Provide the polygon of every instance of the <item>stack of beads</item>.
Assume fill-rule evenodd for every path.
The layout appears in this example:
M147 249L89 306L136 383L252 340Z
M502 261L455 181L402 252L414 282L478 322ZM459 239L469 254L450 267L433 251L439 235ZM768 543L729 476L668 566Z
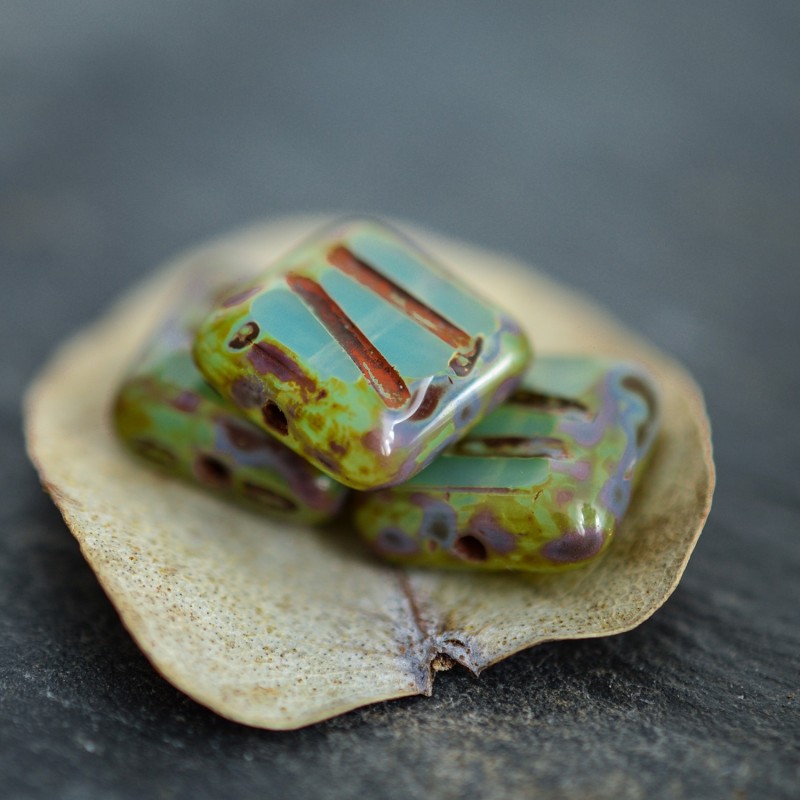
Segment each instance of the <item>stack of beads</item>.
M319 523L343 513L345 496L357 531L375 553L393 562L422 566L551 571L583 565L603 552L621 522L659 427L657 392L652 378L640 365L589 356L532 357L530 345L517 322L453 278L401 234L371 219L356 219L327 228L279 259L265 273L232 287L224 269L192 278L180 306L159 331L119 389L113 417L123 442L155 465L283 519Z

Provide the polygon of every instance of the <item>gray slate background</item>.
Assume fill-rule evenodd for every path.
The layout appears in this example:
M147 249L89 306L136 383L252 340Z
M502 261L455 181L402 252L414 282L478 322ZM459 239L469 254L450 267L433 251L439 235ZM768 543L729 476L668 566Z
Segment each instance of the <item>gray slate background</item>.
M1 288L0 433L0 795L7 798L420 797L796 797L800 794L798 596L800 505L800 423L798 419L800 196L800 3L751 0L642 2L248 2L241 0L0 0L0 228ZM678 592L652 620L628 634L609 639L542 646L512 658L476 679L458 670L439 676L433 699L410 699L367 708L297 733L268 733L226 722L189 700L156 675L125 632L25 458L20 430L20 392L53 348L137 279L184 246L277 212L352 209L395 215L534 261L557 278L585 290L689 366L704 387L714 427L719 482L712 516Z

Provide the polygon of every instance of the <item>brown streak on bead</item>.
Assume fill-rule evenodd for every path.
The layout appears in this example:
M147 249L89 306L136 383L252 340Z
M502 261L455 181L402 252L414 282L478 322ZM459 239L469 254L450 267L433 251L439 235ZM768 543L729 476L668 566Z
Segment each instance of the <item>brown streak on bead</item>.
M411 421L416 421L426 419L436 410L444 390L442 386L434 384L430 384L427 389L424 396L417 409L410 418Z
M484 437L468 437L456 443L453 448L452 452L457 455L479 457L533 458L538 457L557 459L563 459L569 457L563 441L553 437L493 436Z
M516 405L521 405L550 412L556 412L572 410L586 414L590 413L588 407L579 401L569 398L548 395L525 389L517 389L507 398L506 403Z
M304 424L312 431L321 435L326 426L326 418L319 414L307 413L309 414L304 415Z
M314 390L316 386L314 382L290 356L276 345L268 342L258 342L248 352L247 357L255 369L261 374L273 374L280 382L294 382L301 388L310 392Z
M411 294L375 268L356 256L345 246L337 245L328 252L329 263L375 293L417 323L454 348L465 348L471 343L471 336L422 301Z
M399 408L406 404L410 398L410 391L397 371L385 358L319 283L309 278L290 272L286 277L288 287L299 296L343 349L377 392L386 406L390 408Z

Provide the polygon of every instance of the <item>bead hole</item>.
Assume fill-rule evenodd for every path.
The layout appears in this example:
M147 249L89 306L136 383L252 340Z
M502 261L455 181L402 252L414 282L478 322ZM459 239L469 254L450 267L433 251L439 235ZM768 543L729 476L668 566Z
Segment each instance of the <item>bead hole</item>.
M262 415L266 425L280 434L284 436L288 434L288 421L285 414L275 402L270 400L262 407Z
M253 501L263 507L274 511L289 512L297 510L297 505L293 500L278 493L267 487L247 481L241 484L245 494Z
M454 553L464 560L476 562L481 562L486 560L488 556L485 545L478 539L471 535L466 535L459 538L453 546Z
M239 350L244 348L253 343L260 333L260 329L257 323L253 321L249 321L240 328L228 344L231 349Z
M162 445L151 440L135 440L133 443L134 448L141 456L161 465L168 468L176 466L178 459L174 453Z
M231 472L229 467L216 457L208 455L201 455L196 462L196 473L201 481L212 486L221 488L229 486L231 479Z

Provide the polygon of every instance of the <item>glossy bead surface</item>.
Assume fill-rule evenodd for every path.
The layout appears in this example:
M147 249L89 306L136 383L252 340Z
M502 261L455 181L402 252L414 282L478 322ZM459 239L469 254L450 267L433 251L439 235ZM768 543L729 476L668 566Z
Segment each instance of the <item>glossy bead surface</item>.
M553 571L585 564L605 550L628 506L634 485L640 475L656 435L659 415L656 385L645 369L630 363L590 357L539 357L511 397L423 472L404 485L358 496L355 514L356 528L378 555L399 563L428 566Z
M195 359L211 384L238 405L249 418L335 478L355 488L366 489L401 483L426 466L446 445L460 437L513 390L529 359L529 346L517 323L448 275L402 236L373 220L354 220L329 228L283 257L273 270L246 285L218 305L199 330L194 349Z
M331 518L340 510L347 493L346 488L315 468L279 442L242 418L236 409L209 386L195 366L191 356L191 344L195 328L208 311L220 281L197 277L180 296L181 304L153 337L119 389L113 411L115 427L122 441L133 451L162 469L259 510L294 521L319 522Z

